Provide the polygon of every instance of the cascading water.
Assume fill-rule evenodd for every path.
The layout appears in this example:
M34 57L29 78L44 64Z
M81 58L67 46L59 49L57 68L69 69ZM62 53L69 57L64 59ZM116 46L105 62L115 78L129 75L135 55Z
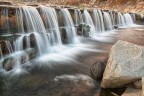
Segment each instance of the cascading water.
M70 11L69 13L68 9L64 8L62 10L61 8L62 15L64 18L64 22L65 26L63 27L65 27L68 39L68 42L71 43L79 43L79 42L75 28L74 23L71 16Z
M95 26L96 31L99 32L104 32L105 28L104 30L104 23L102 14L101 10L95 10L94 8L93 13L93 19Z
M21 8L17 8L19 9L16 9L16 14L18 27L18 32L20 33L24 33L24 25L23 21L24 23L23 18L23 14Z
M106 30L112 30L113 28L113 26L111 18L109 13L107 12L103 12L104 21L105 29Z
M24 13L23 13L25 17L24 19L27 21L25 22L27 26L26 27L28 33L34 33L35 37L37 44L36 42L38 49L40 55L41 55L48 51L49 46L50 48L49 44L50 46L48 39L45 27L41 18L40 15L35 7L25 6L23 7L22 8L22 9Z
M76 27L79 25L83 23L90 26L91 27L89 37L96 38L97 38L101 35L98 34L112 30L114 25L116 25L120 27L133 24L133 19L131 15L127 13L128 14L117 13L118 15L113 14L113 12L107 12L99 10L94 9L91 13L87 10L84 10L82 14L79 9L74 9L74 14L70 14L72 13L67 8L63 8L59 10L55 10L54 8L43 6L39 6L39 8L34 7L30 6L23 6L16 9L15 14L17 26L17 30L14 34L16 35L16 37L12 42L6 41L5 40L6 46L8 50L8 54L3 54L1 47L0 50L0 58L9 58L15 61L14 63L14 67L16 67L19 71L21 63L23 63L27 62L30 58L26 51L28 49L32 49L36 51L36 57L38 56L42 56L45 54L55 53L57 51L53 51L57 48L53 48L56 46L59 51L61 45L62 46L66 47L65 46L62 42L62 31L60 31L61 27L65 29L68 41L68 43L66 46L70 44L74 44L79 43L79 40L77 35L77 31ZM5 31L8 33L12 31L10 28L11 23L9 21L8 12L9 14L7 7L0 11L2 12L3 16L1 16L2 22L4 28L8 28L9 29ZM59 17L63 18L60 24L59 20ZM72 18L72 17L74 18L74 23ZM58 13L62 14L58 15ZM116 20L115 22L115 18L117 18Z
M57 17L56 12L54 8L44 6L40 6L40 8L41 14L44 19L44 23L46 27L47 30L48 28L47 33L50 33L50 36L49 36L52 43L52 45L62 45L62 39L61 39L59 27Z
M123 15L119 12L116 14L118 15L117 18L117 26L121 27L124 26L125 23Z
M83 19L84 23L88 24L89 26L90 24L91 29L89 35L91 37L95 37L96 35L96 30L92 19L88 11L86 10L84 10L83 15Z
M133 25L134 23L132 18L130 14L126 13L122 16L124 16L125 24L128 25Z
M75 19L74 17L75 22L75 26L79 26L78 25L83 23L83 20L81 11L79 9L75 9L74 12Z
M5 41L7 49L8 49L9 53L9 54L13 53L13 49L11 43L9 41Z
M1 32L2 34L7 35L12 33L11 30L11 26L8 14L10 14L8 12L10 11L6 8L3 8L3 10L1 10L1 15L2 13L1 18L1 22L3 25L2 24L3 32ZM7 34L5 34L6 31Z

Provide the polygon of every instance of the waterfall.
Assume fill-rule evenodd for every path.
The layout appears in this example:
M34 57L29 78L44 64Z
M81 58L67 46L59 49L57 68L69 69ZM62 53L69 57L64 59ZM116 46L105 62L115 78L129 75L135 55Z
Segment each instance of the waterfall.
M113 28L113 26L111 18L109 13L107 12L103 12L104 20L105 30L112 30Z
M83 20L81 11L79 9L75 9L74 12L74 16L75 16L74 20L75 22L75 26L79 26L78 25L83 23Z
M8 49L9 53L9 54L13 53L13 49L11 43L9 41L5 41L7 49Z
M2 26L4 30L3 35L6 31L7 34L10 34L11 30L10 31L11 26L8 14L10 14L7 12L9 12L8 8L3 8L5 9L1 10L1 15L2 13L1 18L2 22L1 20L2 24Z
M117 24L120 28L121 27L125 25L125 23L123 15L119 12L116 14L118 15L117 18Z
M132 17L129 13L125 13L124 16L125 24L128 25L133 25L134 23Z
M93 19L95 26L96 31L99 32L104 32L105 28L104 30L104 23L102 14L101 10L95 10L94 8L93 13Z
M92 19L88 11L86 10L84 10L83 15L83 19L84 23L88 24L88 26L89 24L91 28L89 36L92 37L96 36L96 31L93 20Z
M23 18L23 14L21 8L17 8L19 9L16 9L16 15L18 27L18 32L20 33L24 33L24 25L23 21L24 23Z
M57 17L56 12L54 8L44 6L40 6L40 8L41 14L44 19L44 22L46 29L49 29L49 30L46 30L48 31L46 32L51 34L50 35L52 36L48 36L52 38L50 38L51 40L53 45L62 45L62 39L61 39L59 27ZM50 30L51 31L49 32L49 31Z
M64 18L64 22L65 26L63 27L65 27L68 39L68 42L71 43L79 43L79 41L77 37L77 34L75 28L74 23L71 16L70 11L69 13L68 9L64 8L62 10L61 8L62 15Z
M24 16L23 20L24 19L25 19L26 27L28 33L34 33L35 37L38 37L36 38L35 38L37 42L37 45L40 56L41 55L46 52L47 52L50 44L49 43L45 27L43 22L41 18L39 13L35 7L25 6L23 6L22 9Z
M90 27L89 37L99 40L101 40L106 39L104 35L106 31L109 35L109 31L111 31L116 27L114 26L120 27L132 25L134 24L134 19L135 19L133 14L116 12L110 11L106 11L94 9L91 10L93 11L83 10L83 11L79 9L70 10L66 8L57 9L50 7L40 5L40 6L36 7L28 6L22 6L18 7L14 13L15 15L11 18L9 15L9 9L4 7L1 11L2 26L4 30L4 32L2 32L2 36L4 34L14 33L14 39L6 40L4 39L6 47L0 47L0 56L1 60L4 59L10 59L8 63L12 62L13 64L13 68L18 68L18 72L21 65L29 60L30 60L31 53L30 56L26 51L30 49L32 49L35 54L34 58L39 57L45 56L45 54L51 55L51 53L55 53L67 48L78 46L80 42L79 36L77 34L77 27L81 24L89 25ZM11 20L16 20L15 22L17 27L16 31L13 31L11 27ZM2 52L2 48L6 48L6 52ZM66 37L67 41L65 43L65 39ZM81 36L81 34L80 35L81 38L85 35ZM23 60L24 57L24 62Z

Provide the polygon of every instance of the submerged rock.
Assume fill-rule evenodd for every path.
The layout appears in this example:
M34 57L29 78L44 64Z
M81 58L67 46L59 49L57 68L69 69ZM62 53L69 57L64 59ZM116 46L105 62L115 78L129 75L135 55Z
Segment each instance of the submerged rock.
M7 71L8 71L12 70L14 65L16 64L17 60L13 57L8 57L6 58L5 58L2 64L4 69Z
M96 86L96 81L89 77L90 76L79 74L75 74L77 75L66 75L56 76L54 79L55 82L64 82L62 81L67 82L67 80L70 84L70 82L77 85L81 86L94 87Z
M57 93L54 94L56 95L50 95L53 96L71 96L69 95L73 96L71 95L76 96L94 96L95 91L97 90L98 84L95 80L86 75L81 74L77 74L75 75L66 75L56 76L54 79L55 83L56 81L56 86L59 86L61 88L59 94ZM67 95L62 95L65 94Z
M140 46L124 41L119 40L111 49L108 62L104 73L103 78L101 85L104 88L114 88L124 86L124 85L132 82L142 78L143 75L144 77L144 69L143 71L144 65L144 47Z

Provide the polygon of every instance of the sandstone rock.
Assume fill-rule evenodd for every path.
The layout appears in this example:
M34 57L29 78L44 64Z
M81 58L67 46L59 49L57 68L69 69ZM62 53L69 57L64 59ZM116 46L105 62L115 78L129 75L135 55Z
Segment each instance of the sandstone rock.
M123 96L142 96L142 90L140 89L128 88L126 90L122 95Z
M119 40L111 49L108 62L104 73L103 78L101 85L104 88L114 88L124 86L124 85L132 82L142 78L143 75L144 77L144 69L143 71L144 65L144 47L140 46L124 41Z
M140 80L142 79L138 80L134 82L133 83L134 87L138 89L141 89L142 87L142 80Z
M94 79L101 79L103 75L107 62L108 59L107 58L103 61L98 61L93 65L90 67L91 74Z

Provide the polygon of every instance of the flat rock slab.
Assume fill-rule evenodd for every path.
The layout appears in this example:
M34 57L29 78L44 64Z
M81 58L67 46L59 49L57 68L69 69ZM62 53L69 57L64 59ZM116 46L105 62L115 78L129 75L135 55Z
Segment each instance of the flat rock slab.
M101 85L104 88L115 88L123 86L126 84L136 81L137 79L141 79L144 75L144 47L136 45L135 44L124 41L119 40L117 43L112 46L109 56L109 59L104 73L103 78Z

